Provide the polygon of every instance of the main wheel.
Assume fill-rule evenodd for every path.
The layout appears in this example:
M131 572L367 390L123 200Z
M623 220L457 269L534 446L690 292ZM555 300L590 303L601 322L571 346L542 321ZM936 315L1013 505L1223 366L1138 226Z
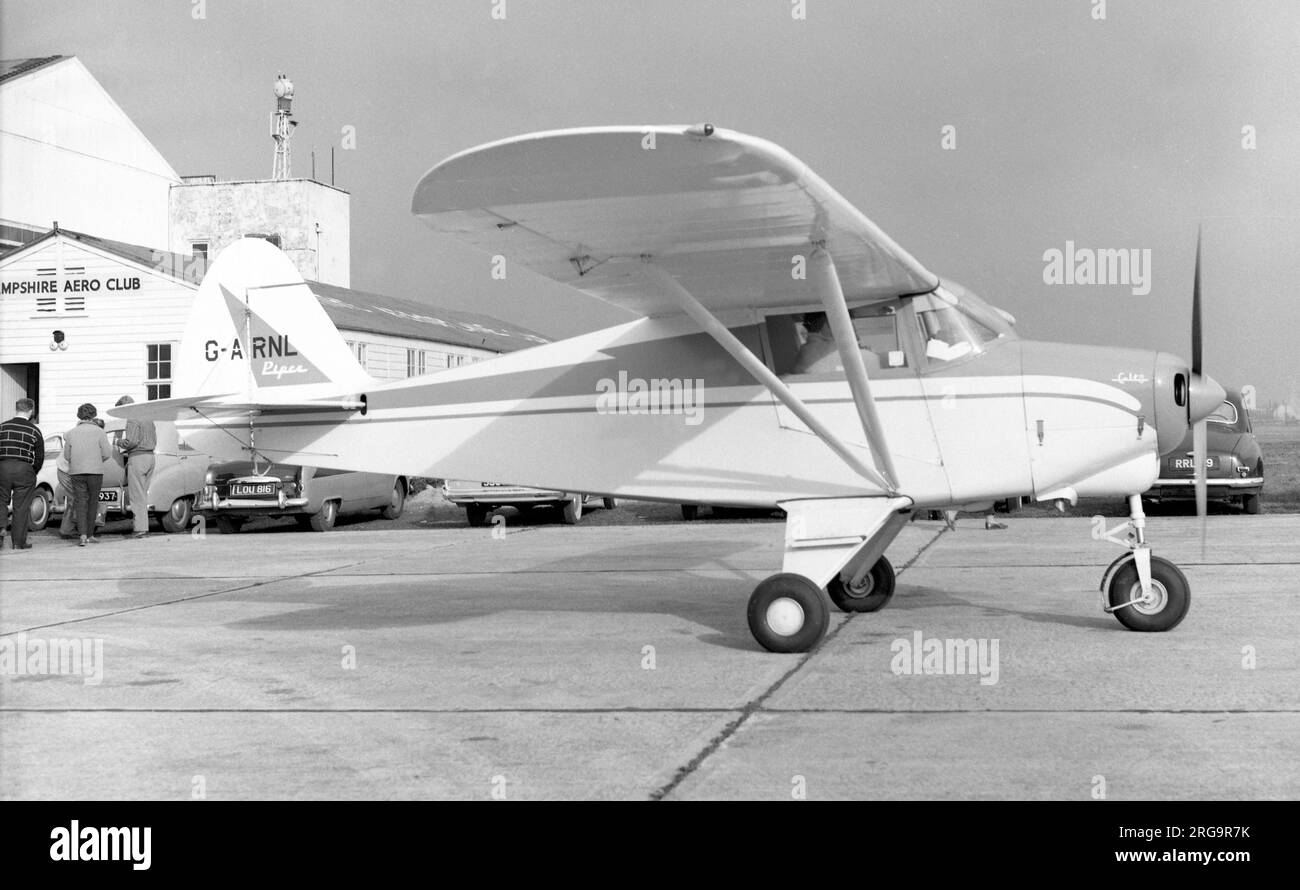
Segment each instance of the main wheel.
M583 496L580 493L564 504L562 508L563 522L568 525L576 525L579 521L583 512Z
M45 528L51 515L52 495L43 488L38 488L32 495L29 511L29 520L28 527L30 531L40 531Z
M1150 598L1114 610L1113 614L1127 629L1145 632L1159 632L1171 630L1183 620L1190 606L1190 587L1184 575L1172 562L1157 556L1151 556L1152 581ZM1135 561L1128 561L1113 576L1107 592L1108 603L1112 608L1141 597L1141 588Z
M698 505L692 504L681 504L681 510L682 516L684 521L693 521L697 519L699 514L699 509Z
M882 609L894 595L896 577L894 570L888 559L882 556L857 586L850 585L838 575L827 584L827 593L838 608L846 612L873 612Z
M161 524L166 532L174 534L187 531L192 515L192 501L187 497L182 497L174 500L168 512L161 515Z
M614 510L617 506L617 500L611 497L603 498L603 507L607 510Z
M465 510L468 525L476 528L484 526L489 512L488 508L479 504L467 504Z
M790 573L782 573L767 578L756 587L749 600L747 613L749 626L755 639L768 651L784 653L809 651L824 635L828 626L829 614L822 592L814 583L804 576Z
M323 503L321 509L310 517L310 525L313 530L323 532L333 529L338 516L339 502L331 500Z
M1258 494L1251 494L1242 496L1242 509L1244 513L1253 515L1260 513L1261 507L1261 496Z
M400 517L403 511L406 494L401 480L395 482L394 488L390 496L390 501L388 505L381 509L382 518L394 520Z
M244 517L240 517L218 514L215 519L217 527L220 533L224 535L233 535L239 532L246 521Z

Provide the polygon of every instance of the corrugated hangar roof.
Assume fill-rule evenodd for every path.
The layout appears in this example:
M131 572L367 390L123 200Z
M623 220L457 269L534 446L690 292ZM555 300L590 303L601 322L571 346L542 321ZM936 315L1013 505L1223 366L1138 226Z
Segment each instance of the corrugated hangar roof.
M62 55L52 55L46 57L0 60L0 82L16 78L53 63L70 57Z
M336 326L344 330L421 339L500 352L509 352L549 342L546 338L532 331L487 315L459 311L408 300L308 280L308 285ZM65 229L52 230L4 256L30 249L50 238L61 235L193 284L201 283L204 265L183 255L85 234Z

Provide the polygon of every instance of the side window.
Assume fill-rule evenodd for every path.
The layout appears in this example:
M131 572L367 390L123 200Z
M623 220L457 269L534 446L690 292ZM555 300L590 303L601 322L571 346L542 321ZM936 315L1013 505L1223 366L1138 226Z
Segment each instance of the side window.
M768 316L765 323L767 345L771 353L770 363L777 374L843 374L841 357L828 320L823 311ZM909 363L899 327L897 306L891 303L858 307L850 311L851 320L868 375L883 370L907 368Z
M906 355L900 343L896 311L890 307L865 307L851 312L853 323L859 346L862 350L868 373L874 369L906 367Z

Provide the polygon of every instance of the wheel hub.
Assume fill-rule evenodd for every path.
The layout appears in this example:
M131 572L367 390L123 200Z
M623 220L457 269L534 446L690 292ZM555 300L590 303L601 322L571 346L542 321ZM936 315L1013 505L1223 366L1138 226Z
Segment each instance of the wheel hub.
M1130 599L1133 600L1131 607L1140 613L1150 615L1157 614L1163 610L1168 602L1168 592L1161 582L1152 578L1150 593L1145 596L1142 595L1140 582L1134 584L1130 591Z
M864 598L870 595L874 588L874 575L869 571L856 586L849 582L844 582L844 589L848 596L855 599L859 599Z
M787 597L779 597L770 604L766 611L766 621L772 632L780 636L791 636L799 631L803 627L805 620L805 614L801 605L794 599Z

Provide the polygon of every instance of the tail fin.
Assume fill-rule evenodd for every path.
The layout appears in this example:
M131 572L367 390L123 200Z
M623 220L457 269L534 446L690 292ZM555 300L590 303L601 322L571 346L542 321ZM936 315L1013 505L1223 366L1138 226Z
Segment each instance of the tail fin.
M182 342L175 372L174 395L181 397L227 397L235 401L254 403L325 398L364 391L375 383L359 364L291 260L275 246L260 238L243 238L222 251L207 273L198 292Z

